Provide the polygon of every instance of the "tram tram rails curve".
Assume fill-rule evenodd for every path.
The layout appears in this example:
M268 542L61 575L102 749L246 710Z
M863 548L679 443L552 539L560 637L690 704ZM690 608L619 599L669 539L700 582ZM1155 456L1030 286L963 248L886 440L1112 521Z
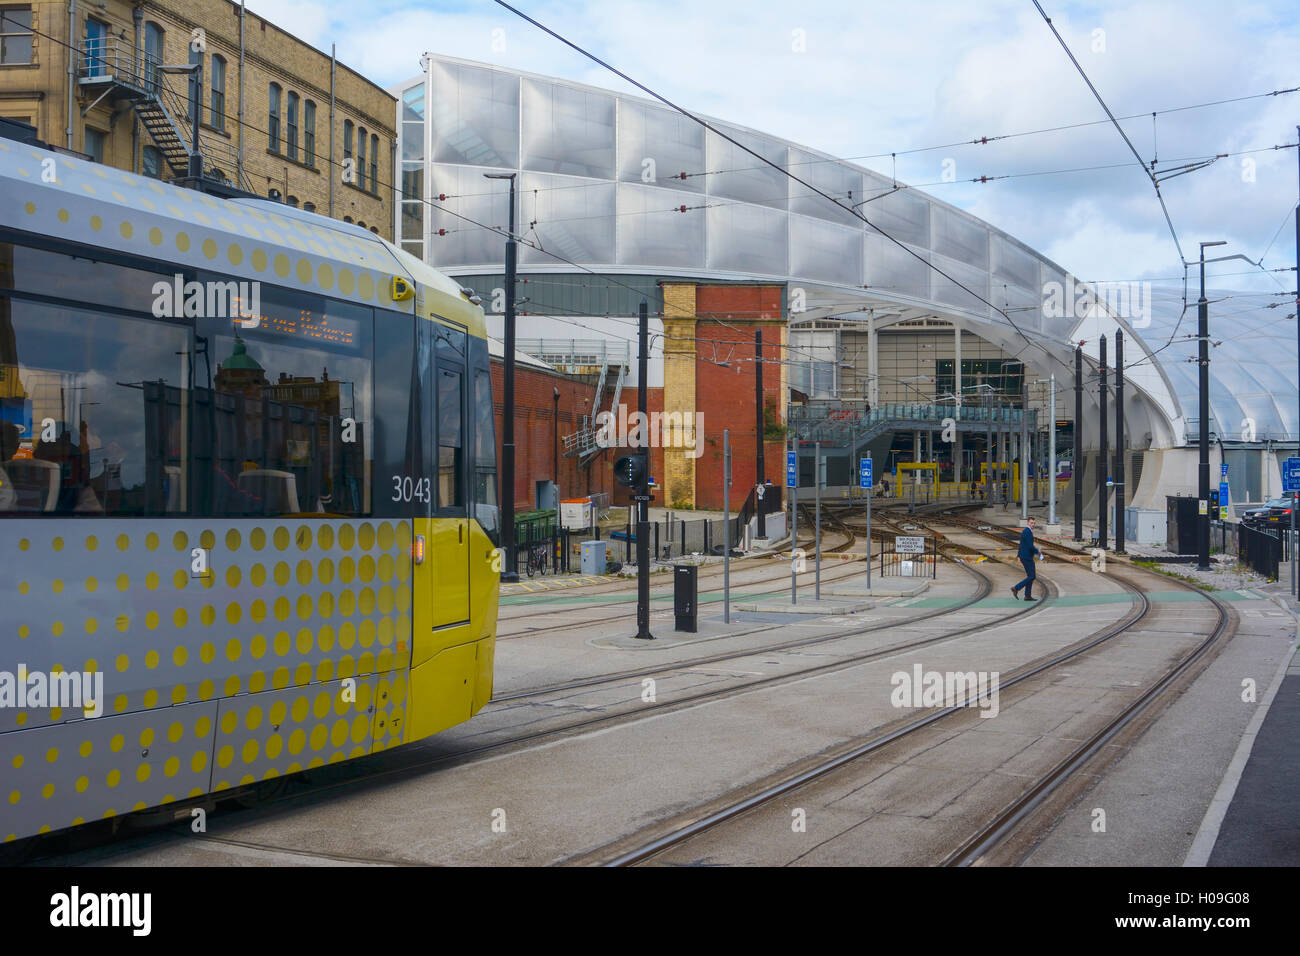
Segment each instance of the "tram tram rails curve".
M681 848L710 831L737 821L754 811L855 764L968 709L960 706L935 710L886 732L865 735L811 766L797 765L797 772L776 775L652 827L660 834L641 843L625 839L610 846L617 852L598 861L610 866L637 865ZM1235 617L1221 600L1191 584L1159 576L1161 583L1173 583L1207 600L1216 618L1202 640L1150 684L1118 714L1027 787L997 815L940 860L944 865L966 866L977 863L1000 847L1105 746L1155 703L1213 649L1221 647ZM1135 597L1134 609L1123 619L1059 652L1021 666L1001 683L1002 690L1019 685L1090 652L1145 622L1152 610L1145 588L1114 573L1106 575ZM601 851L581 857L581 862L595 862ZM1005 541L993 529L976 532ZM1143 575L1157 576L1155 572L1140 568Z

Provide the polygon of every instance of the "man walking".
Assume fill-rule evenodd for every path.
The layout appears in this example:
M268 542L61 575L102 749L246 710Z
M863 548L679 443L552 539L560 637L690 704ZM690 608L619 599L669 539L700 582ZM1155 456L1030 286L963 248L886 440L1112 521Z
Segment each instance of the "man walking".
M1032 586L1036 578L1036 572L1034 564L1035 556L1042 554L1034 543L1033 529L1035 520L1033 516L1027 518L1027 524L1021 534L1018 552L1018 556L1026 573L1026 577L1018 584L1012 588L1013 598L1019 599L1019 589L1024 588L1026 601L1032 601L1036 600L1032 595Z

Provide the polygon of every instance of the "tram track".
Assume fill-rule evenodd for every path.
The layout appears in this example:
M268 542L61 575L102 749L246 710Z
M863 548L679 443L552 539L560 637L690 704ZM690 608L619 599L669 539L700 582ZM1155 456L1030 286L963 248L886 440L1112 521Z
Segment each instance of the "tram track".
M811 759L646 830L646 838L626 838L566 862L598 862L615 867L649 862L670 851L678 851L697 838L729 824L796 791L827 778L955 716L969 712L969 707L955 706L934 711L892 728L879 728L828 756ZM1128 706L1039 778L984 826L943 859L946 865L974 865L1002 844L1093 757L1146 710L1216 644L1227 630L1232 616L1220 599L1184 582L1174 582L1207 599L1217 615L1209 634L1192 650L1148 686ZM1144 588L1118 575L1107 575L1135 598L1132 610L1119 621L1057 653L1023 665L1001 682L1002 690L1022 684L1101 647L1148 619L1152 605Z
M405 756L397 766L366 769L364 764L382 759L388 754L364 756L349 764L347 779L313 781L311 776L330 771L328 767L305 771L293 790L243 805L245 814L272 814L305 799L316 800L361 784L375 785L435 768L463 766L526 746L542 744L655 714L669 712L754 691L832 673L927 646L968 636L1040 612L1047 602L1037 602L991 621L983 620L942 633L853 654L837 660L682 695L652 703L642 703L638 695L634 706L520 734L449 753L411 759L411 752L406 747L389 752ZM928 620L960 613L988 597L993 591L992 577L981 570L962 565L977 581L973 594L951 607L938 609L901 621L868 627L854 626L802 639L636 669L528 691L491 701L488 707L507 702L515 706L560 694L654 676L685 674L703 666L829 643L896 627L910 627ZM210 797L170 804L160 815L166 818L153 825L160 830L170 825L176 813L187 815L190 806L214 806ZM130 825L131 814L91 827ZM222 795L221 802L247 795L236 789ZM160 816L158 811L143 811L142 815ZM88 836L83 827L79 836Z

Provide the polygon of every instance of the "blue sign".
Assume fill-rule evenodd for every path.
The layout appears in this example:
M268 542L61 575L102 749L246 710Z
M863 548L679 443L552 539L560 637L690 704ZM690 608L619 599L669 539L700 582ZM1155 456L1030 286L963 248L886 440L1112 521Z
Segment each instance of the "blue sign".
M790 488L797 488L797 463L796 452L788 450L786 464L786 486Z
M1300 491L1300 458L1293 458L1285 459L1282 470L1283 486L1284 492L1293 492Z
M1228 473L1228 463L1221 463L1221 478L1226 480Z
M873 478L873 462L871 458L862 458L860 461L860 487L865 488L870 488L874 485Z
M1221 507L1227 506L1229 499L1229 491L1228 482L1222 481L1219 486L1219 502Z

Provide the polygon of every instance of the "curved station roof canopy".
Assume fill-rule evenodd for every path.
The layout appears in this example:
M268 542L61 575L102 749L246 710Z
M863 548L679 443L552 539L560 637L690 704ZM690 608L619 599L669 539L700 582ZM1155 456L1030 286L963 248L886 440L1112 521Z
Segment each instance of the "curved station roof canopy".
M410 198L400 202L397 230L404 249L457 276L501 272L502 235L475 222L502 229L508 220L508 191L482 177L487 172L517 172L520 269L533 273L573 273L575 264L599 273L679 276L708 280L770 281L786 285L794 320L827 317L864 320L871 314L877 327L928 315L947 319L1004 349L1041 377L1055 372L1059 389L1072 385L1077 342L1095 365L1100 337L1124 330L1128 425L1137 447L1182 445L1196 425L1195 372L1181 346L1155 354L1182 311L1181 301L1135 302L1123 290L1103 290L1094 309L1067 271L1020 241L961 210L862 167L775 137L709 118L710 125L839 202L839 206L693 121L650 100L562 80L428 54L425 73L397 87L402 185ZM1222 374L1216 353L1211 368L1221 375L1214 417L1235 434L1241 420L1253 414L1260 439L1296 436L1295 370L1249 371L1235 358ZM1195 332L1195 302L1184 317L1180 333ZM1095 383L1086 401L1095 407Z

